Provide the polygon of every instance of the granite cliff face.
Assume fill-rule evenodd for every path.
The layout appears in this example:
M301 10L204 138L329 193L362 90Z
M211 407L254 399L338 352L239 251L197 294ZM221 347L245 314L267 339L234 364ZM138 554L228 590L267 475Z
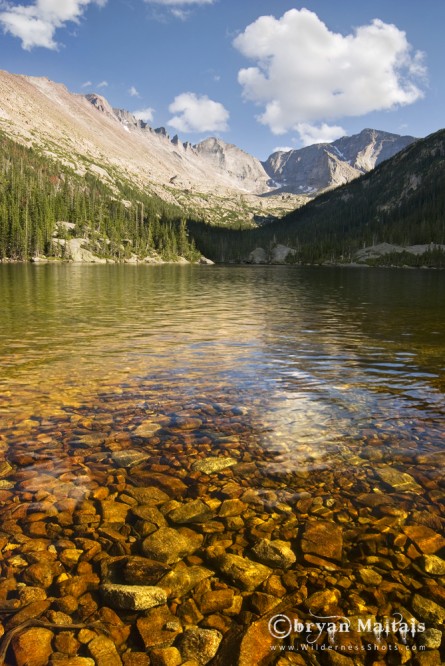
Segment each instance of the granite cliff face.
M243 187L257 194L262 194L271 190L270 183L270 179L260 161L242 150L235 145L226 143L220 139L211 137L194 146L195 151L218 172L222 174L227 174L236 181Z
M346 183L371 170L381 162L393 156L415 141L415 137L398 135L371 129L366 129L358 134L350 137L343 137L332 143L317 144L300 149L286 152L280 151L273 153L263 164L266 172L275 183L278 191L283 192L303 193L313 195Z

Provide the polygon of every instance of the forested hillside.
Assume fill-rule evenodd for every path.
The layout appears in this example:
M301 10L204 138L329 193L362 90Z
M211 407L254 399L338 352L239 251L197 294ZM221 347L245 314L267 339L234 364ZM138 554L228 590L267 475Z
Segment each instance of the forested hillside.
M216 261L244 261L255 247L262 247L267 251L275 244L280 243L296 249L291 261L307 263L319 263L327 261L350 262L361 248L385 242L405 246L420 244L445 244L445 129L418 141L361 178L318 197L312 202L274 223L260 229L241 232L210 228L194 224L191 229L202 251ZM428 256L409 258L401 255L393 258L393 262L417 264L445 265L444 253L432 247Z
M187 236L186 223L179 208L168 204L156 197L146 195L125 182L114 182L114 190L87 171L83 177L51 160L34 149L24 147L0 133L0 259L25 260L38 255L63 256L63 243L55 242L54 237L69 236L85 238L85 247L102 257L121 261L133 255L143 258L155 252L167 260L174 260L178 255L194 261L201 256Z

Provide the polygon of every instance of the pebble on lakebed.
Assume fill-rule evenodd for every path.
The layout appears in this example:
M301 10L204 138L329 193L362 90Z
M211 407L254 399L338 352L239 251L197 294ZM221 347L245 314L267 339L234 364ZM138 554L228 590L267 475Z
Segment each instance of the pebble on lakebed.
M391 631L369 663L385 664L383 645L396 646L403 663L426 666L445 662L443 626L445 619L445 486L437 471L436 450L417 453L414 441L406 454L386 446L384 463L377 453L375 434L364 435L353 454L340 446L330 465L280 470L275 453L256 443L255 426L241 409L202 396L193 404L178 409L173 396L158 413L147 414L147 394L127 393L107 396L87 409L67 408L54 419L29 420L19 427L11 425L14 447L0 447L6 459L0 469L0 548L2 616L0 631L9 662L22 666L255 666L262 664L309 664L297 648L308 641L307 633L292 633L282 641L270 633L270 620L279 615L292 622L312 622L314 614L348 617L356 629L358 619L377 621L401 613L407 621L425 624L425 632L404 639L398 631ZM335 637L343 652L312 652L310 663L361 666L370 657L356 649L376 637L355 630ZM292 645L293 651L274 653L273 646ZM326 631L319 637L319 644L330 645ZM299 453L310 459L310 451L299 444ZM425 646L425 652L407 652L415 646Z

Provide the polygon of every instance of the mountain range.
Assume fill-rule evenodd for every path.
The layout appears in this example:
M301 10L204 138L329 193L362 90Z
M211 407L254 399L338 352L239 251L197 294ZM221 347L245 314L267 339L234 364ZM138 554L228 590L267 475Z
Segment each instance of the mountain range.
M228 229L209 229L204 225L193 225L191 229L200 249L216 261L262 263L356 263L370 265L445 266L445 129L411 144L391 158L378 164L373 170L346 184L319 195L306 205L265 227L239 232Z
M343 137L331 143L320 143L296 150L274 152L263 164L265 171L279 188L276 192L304 193L314 196L326 190L345 184L370 171L383 161L390 158L415 141L415 137L399 135L372 129L365 129L357 135Z
M178 205L188 214L218 225L252 226L290 212L321 192L349 181L368 171L381 161L394 155L416 139L374 130L365 130L358 135L343 138L331 144L319 144L296 150L275 152L264 163L237 147L218 138L210 137L195 145L181 141L177 135L171 138L163 127L154 129L124 109L113 109L103 96L96 94L82 95L70 93L65 86L45 78L17 75L0 71L0 128L12 139L35 148L81 175L92 173L112 187L117 179L126 180L172 204Z
M443 265L445 253L445 194L443 188L445 172L445 130L422 140L366 128L357 135L296 150L277 151L263 162L219 138L210 137L194 145L169 135L165 128L153 128L126 110L112 108L103 96L72 94L62 85L49 80L0 72L0 255L0 260L36 258L42 255L83 260L118 261L199 260L201 253L217 261L248 261L316 263L353 262L379 263L383 254L393 262L414 265Z

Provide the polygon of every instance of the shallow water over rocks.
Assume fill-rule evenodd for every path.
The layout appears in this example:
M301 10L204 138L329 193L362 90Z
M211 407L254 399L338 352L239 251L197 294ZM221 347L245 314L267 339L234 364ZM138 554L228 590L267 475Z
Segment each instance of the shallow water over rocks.
M440 664L444 659L442 632L445 616L444 457L445 274L434 272L303 269L276 267L0 266L0 420L1 651L9 664L26 664L32 644L36 664L160 665L353 664Z

